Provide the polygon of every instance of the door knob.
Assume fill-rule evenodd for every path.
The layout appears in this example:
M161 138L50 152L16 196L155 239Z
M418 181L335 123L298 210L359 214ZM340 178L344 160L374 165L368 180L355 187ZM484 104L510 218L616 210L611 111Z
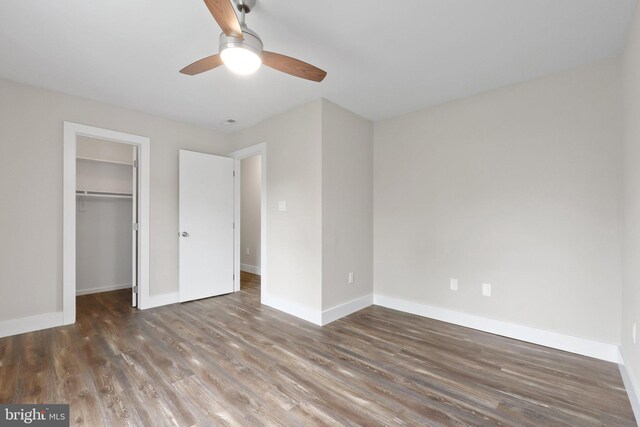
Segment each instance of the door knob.
M184 237L189 237L189 233L185 231L181 233L181 236Z

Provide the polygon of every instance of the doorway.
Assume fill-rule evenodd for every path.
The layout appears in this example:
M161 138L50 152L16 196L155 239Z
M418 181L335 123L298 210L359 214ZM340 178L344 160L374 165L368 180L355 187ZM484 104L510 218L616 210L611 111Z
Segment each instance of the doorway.
M253 274L260 276L260 198L260 192L262 177L260 170L261 162L260 154L246 158L240 161L240 257L240 271Z
M137 240L138 209L137 192L137 158L138 146L83 136L77 136L76 142L76 295L84 295L126 289L130 289L132 306L137 307L137 281L138 277Z
M130 216L130 222L127 226L131 233L130 250L122 249L131 256L130 270L125 266L125 273L130 273L131 283L122 284L132 286L132 303L143 309L149 306L149 226L150 138L64 121L63 176L63 289L62 299L64 324L71 324L75 322L76 312L76 294L78 290L77 236L78 216L88 212L78 212L84 204L85 211L90 197L92 202L114 198L131 200L131 210L121 206L111 206L111 211L120 211L120 217L126 210ZM122 150L121 155L131 154L130 161L124 158L95 154L96 147L107 143L116 143L116 151ZM96 167L111 171L103 174L94 174ZM83 226L87 225L88 218L82 218ZM128 171L130 175L126 179L124 171ZM134 197L137 203L133 204Z
M241 291L245 288L254 288L260 285L261 267L261 235L260 231L261 225L261 154L241 159L240 188L241 197L240 228L241 270Z
M267 143L262 143L230 153L235 160L236 179L235 194L235 221L238 225L235 229L235 271L236 276L244 279L245 283L259 283L261 303L265 303L268 299L267 216ZM235 284L235 291L241 291L239 279ZM246 210L248 204L251 206ZM260 212L256 216L256 211Z
M238 152L232 153L230 157L179 149L179 302L185 302L212 297L240 291L243 284L254 283L253 292L261 296L264 286L260 286L260 274L264 278L265 265L266 215L264 209L266 190L262 184L266 174L264 144Z

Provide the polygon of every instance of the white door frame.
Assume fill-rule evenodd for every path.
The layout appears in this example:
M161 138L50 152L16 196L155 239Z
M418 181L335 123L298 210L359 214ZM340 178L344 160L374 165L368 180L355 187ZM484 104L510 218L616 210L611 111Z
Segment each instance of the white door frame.
M76 317L76 156L77 136L84 136L138 146L138 170L139 184L138 205L139 220L138 243L139 252L138 261L138 308L145 309L149 302L149 205L150 183L150 138L64 121L63 157L63 316L63 324L70 324L75 323Z
M234 292L240 291L240 278L241 250L240 243L241 221L241 160L247 158L257 155L261 155L261 263L260 267L261 271L261 301L266 301L268 281L267 256L267 143L263 142L249 147L232 152L230 156L235 159L236 182L235 189L235 221L234 250L235 254L234 259L234 269L235 273Z

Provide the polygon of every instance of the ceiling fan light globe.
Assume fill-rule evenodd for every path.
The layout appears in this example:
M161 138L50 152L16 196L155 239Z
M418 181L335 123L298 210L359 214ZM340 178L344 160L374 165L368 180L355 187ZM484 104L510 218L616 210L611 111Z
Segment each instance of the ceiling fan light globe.
M262 61L261 56L251 50L242 47L228 47L220 52L220 57L228 69L237 74L242 75L248 75L254 73L260 68Z

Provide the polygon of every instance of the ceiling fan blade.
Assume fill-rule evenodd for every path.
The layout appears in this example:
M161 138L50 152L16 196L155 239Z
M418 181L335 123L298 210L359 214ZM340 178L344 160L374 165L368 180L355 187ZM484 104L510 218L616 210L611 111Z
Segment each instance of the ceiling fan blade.
M314 66L299 60L283 55L267 51L262 51L262 60L263 64L282 72L305 79L317 82L321 82L327 74L326 72Z
M204 58L193 63L180 70L180 73L191 75L195 75L215 68L223 64L223 63L218 53L217 54Z
M238 19L235 13L231 0L204 0L204 1L210 12L222 30L225 35L238 38L243 40L242 30Z

